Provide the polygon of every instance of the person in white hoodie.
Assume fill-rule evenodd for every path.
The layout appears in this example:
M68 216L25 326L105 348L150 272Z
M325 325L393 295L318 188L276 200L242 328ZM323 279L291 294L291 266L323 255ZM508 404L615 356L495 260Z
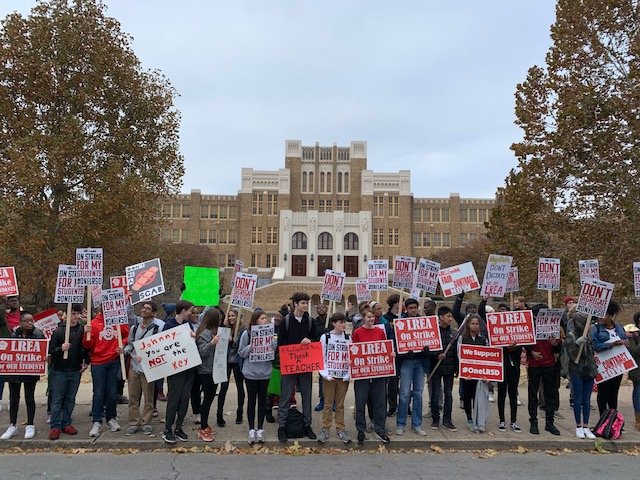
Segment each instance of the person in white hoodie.
M324 404L321 430L318 437L318 442L323 443L328 440L332 419L332 410L335 405L335 420L338 438L346 444L352 442L349 433L346 429L344 421L344 402L348 390L350 377L348 344L352 343L349 335L345 333L346 325L346 316L342 313L334 313L330 319L333 329L321 336L320 341L322 346L325 369L319 372L323 382Z

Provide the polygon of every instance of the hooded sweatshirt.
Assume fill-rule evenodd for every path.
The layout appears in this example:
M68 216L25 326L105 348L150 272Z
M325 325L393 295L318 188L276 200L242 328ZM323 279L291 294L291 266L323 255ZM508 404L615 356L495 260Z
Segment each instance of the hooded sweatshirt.
M238 354L241 358L245 359L242 363L242 372L245 378L252 380L266 380L270 379L272 370L272 364L271 360L265 361L252 362L248 360L251 351L251 347L248 330L245 330L240 338ZM273 339L272 348L276 348L277 344L277 340Z
M118 338L116 326L105 327L103 313L98 313L91 322L91 332L89 342L83 334L83 346L90 351L92 365L100 365L110 363L118 357L117 349L118 347ZM127 342L129 330L129 325L120 325L123 342L124 346Z

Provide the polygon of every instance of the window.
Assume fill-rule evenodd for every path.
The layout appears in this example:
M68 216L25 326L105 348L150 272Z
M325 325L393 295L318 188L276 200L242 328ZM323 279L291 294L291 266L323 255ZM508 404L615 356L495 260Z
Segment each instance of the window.
M183 204L182 207L181 218L190 218L190 205L188 204Z
M318 211L323 212L330 212L333 210L332 205L332 200L319 200L319 206Z
M460 243L461 245L465 245L469 243L470 238L468 233L461 233L460 236Z
M392 229L388 229L388 236L389 240L388 244L391 246L398 246L399 244L399 232L398 234L399 229L397 228L390 228Z
M441 233L433 233L433 246L436 247L440 247L441 245Z
M441 211L441 221L444 222L450 222L449 208L442 208Z
M469 209L469 222L476 223L478 222L478 210L474 208L473 209Z
M327 172L326 175L326 191L327 193L331 193L332 191L332 174L331 172Z
M479 215L479 222L483 223L487 221L488 219L488 210L486 209L479 209L478 213Z
M171 218L171 205L169 204L162 204L161 209L161 214L162 218Z
M229 218L228 211L228 205L220 205L218 210L219 212L219 218L222 219L227 219ZM215 207L216 206L212 207L215 208Z
M382 217L383 215L383 198L385 197L379 196L374 196L373 201L373 216L376 217Z
M337 193L342 193L343 190L342 189L343 176L342 172L338 172L337 175Z
M169 228L162 228L161 232L162 238L165 241L171 241L171 229Z
M228 235L228 243L231 244L236 244L237 242L237 231L235 230L229 230L227 231Z
M254 192L252 200L252 214L257 215L259 214L263 214L263 204L262 206L263 198L263 194L255 194Z
M319 191L320 193L324 193L325 189L325 173L323 172L320 173L320 178Z
M186 229L173 229L171 235L171 241L174 243L187 243L188 241L188 230Z
M388 196L390 208L389 211L389 216L394 217L398 217L399 215L399 197L397 196Z
M344 240L344 250L358 250L359 248L359 240L358 236L354 233L350 232L345 235Z
M278 194L276 193L270 193L268 194L267 195L267 214L270 215L278 215Z
M433 208L432 210L431 208L431 221L434 222L440 222L441 220L441 209L437 208Z
M227 257L227 262L226 266L229 267L233 267L235 263L235 254L228 254Z
M463 222L468 222L468 209L462 208L464 209L460 209L460 221Z
M451 246L450 237L450 233L443 233L442 236L442 246L445 247L449 247Z
M301 202L301 211L306 211L315 209L314 208L314 201L313 199L309 200L305 199L302 199Z
M302 172L302 176L301 189L302 192L307 192L308 190L308 185L307 181L308 176L307 172Z
M413 241L413 247L421 247L421 234L417 232L414 232L412 237Z
M350 201L348 200L337 200L336 210L343 211L348 213L350 210Z
M302 232L296 232L292 237L292 249L306 249L307 247L307 236Z
M344 193L349 193L350 189L349 180L349 173L345 172L343 175L343 189Z
M266 260L265 267L268 268L273 268L277 267L277 255L275 254L266 254Z
M261 267L262 265L262 254L251 254L251 267Z
M373 228L372 235L373 236L372 241L374 246L380 246L384 245L384 230L381 228Z
M217 240L216 235L216 230L204 229L200 229L200 244L207 244L216 243Z
M422 220L421 216L422 214L422 209L415 206L412 212L412 220L415 222L421 222Z
M254 244L261 244L263 240L262 237L262 227L252 227L252 234L251 243Z
M333 238L331 234L327 232L324 232L319 235L318 240L318 249L325 250L332 250L333 248Z
M308 175L309 179L308 182L308 192L313 193L315 189L314 176L314 172L309 172Z
M428 247L431 245L430 238L430 233L428 232L424 232L420 235L422 235L422 246L427 247Z
M230 205L229 208L229 219L237 219L237 206L235 205Z
M278 227L267 227L267 244L277 244L278 242Z

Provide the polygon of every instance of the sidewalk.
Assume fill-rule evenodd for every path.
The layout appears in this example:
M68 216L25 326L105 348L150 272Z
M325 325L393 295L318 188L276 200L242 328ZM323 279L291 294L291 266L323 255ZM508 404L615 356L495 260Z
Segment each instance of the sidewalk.
M475 434L466 429L466 418L459 406L457 379L454 386L453 422L460 430L452 432L443 428L433 430L429 428L431 420L425 391L423 428L427 431L427 437L418 437L407 428L403 436L390 435L391 441L387 448L392 449L479 450L487 449L507 451L523 447L529 450L592 450L598 446L610 451L618 451L640 447L640 433L636 429L631 399L632 387L630 382L624 379L619 396L619 409L627 421L626 430L620 440L612 441L599 439L595 442L576 438L573 411L569 406L569 390L565 388L564 379L560 392L561 403L560 414L565 418L556 420L555 424L561 432L561 436L553 436L544 430L544 412L539 412L540 435L532 435L528 433L529 424L526 404L526 377L521 379L519 391L523 404L518 410L518 422L523 431L519 434L498 431L497 404L493 402L486 434ZM119 432L110 432L106 427L101 436L96 439L87 436L91 426L90 413L92 390L90 373L85 372L77 398L73 422L79 432L77 436L62 435L58 441L48 441L49 428L46 422L46 381L39 381L36 393L36 437L31 440L24 440L25 405L21 404L18 419L18 434L10 441L0 441L0 453L16 447L42 449L59 448L124 449L146 450L199 447L225 448L229 451L236 447L247 448L247 428L246 411L241 425L235 425L236 391L234 384L229 387L225 407L226 428L214 427L216 440L212 443L206 443L198 439L190 408L183 428L189 436L188 442L166 445L162 439L165 402L158 402L159 416L153 419L154 434L150 437L140 433L130 436L125 435L127 424L127 405L118 405L119 422L124 429ZM328 448L361 448L378 449L380 444L374 438L374 434L367 434L368 438L363 447L359 447L355 441L356 433L353 417L354 402L353 389L351 385L345 404L345 421L354 441L346 446L335 438L335 427L331 432L331 439L324 446L307 439L297 439L301 447ZM266 441L265 447L271 449L280 445L277 440L277 424L265 423ZM4 407L0 413L0 427L3 432L8 424L8 388L5 388ZM313 412L313 428L317 435L320 430L321 412ZM395 416L387 419L387 426L395 434L396 421ZM318 402L318 380L314 381L313 406ZM598 421L597 407L591 411L591 427ZM209 420L211 425L215 425L216 399ZM591 396L594 408L596 393ZM290 440L288 446L294 445L294 440ZM301 404L298 394L299 409Z

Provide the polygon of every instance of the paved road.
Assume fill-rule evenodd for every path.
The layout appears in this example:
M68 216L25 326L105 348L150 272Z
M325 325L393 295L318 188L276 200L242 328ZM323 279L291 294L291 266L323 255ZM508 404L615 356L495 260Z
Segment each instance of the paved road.
M623 479L637 478L638 461L636 457L621 454L599 455L582 453L553 456L544 453L502 454L483 460L470 453L446 454L392 454L368 453L337 455L284 456L280 455L242 455L144 453L133 455L92 454L69 455L47 454L15 455L7 454L0 456L2 478L15 480L40 478L53 479L123 479L127 480L146 479L163 480L194 479L267 479L292 480L363 479L395 479L409 480L435 478L439 480L469 478L516 478L520 480L551 478L555 480L608 478Z

